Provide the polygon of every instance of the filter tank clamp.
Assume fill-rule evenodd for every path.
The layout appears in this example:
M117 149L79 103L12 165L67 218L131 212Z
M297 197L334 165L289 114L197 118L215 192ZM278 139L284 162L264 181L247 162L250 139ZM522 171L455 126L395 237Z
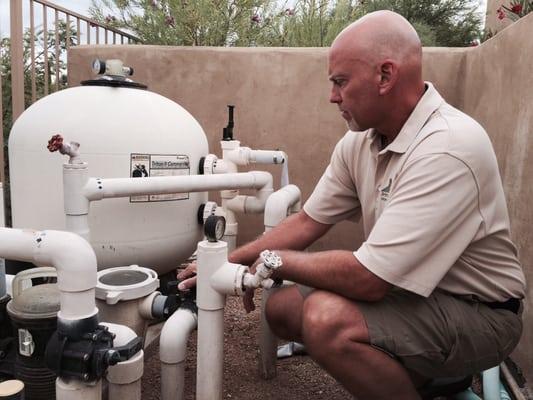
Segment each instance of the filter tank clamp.
M131 358L142 349L142 337L136 337L124 346L113 347L114 334L110 332L107 326L98 325L94 331L84 333L80 339L70 337L57 331L51 337L46 348L45 357L47 366L59 376L63 378L74 378L88 382L100 379L105 375L108 367Z

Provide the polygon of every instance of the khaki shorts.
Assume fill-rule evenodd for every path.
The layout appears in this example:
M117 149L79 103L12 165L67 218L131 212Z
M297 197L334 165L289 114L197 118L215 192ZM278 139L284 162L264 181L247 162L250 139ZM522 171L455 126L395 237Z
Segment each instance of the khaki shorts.
M392 290L383 300L375 303L358 302L358 306L365 318L368 327L371 344L395 357L407 369L429 378L440 377L457 377L479 372L497 365L507 357L518 343L522 329L521 317L508 310L491 309L482 303L458 298L437 290L428 299L405 290ZM309 288L301 287L300 291L304 297L309 294Z

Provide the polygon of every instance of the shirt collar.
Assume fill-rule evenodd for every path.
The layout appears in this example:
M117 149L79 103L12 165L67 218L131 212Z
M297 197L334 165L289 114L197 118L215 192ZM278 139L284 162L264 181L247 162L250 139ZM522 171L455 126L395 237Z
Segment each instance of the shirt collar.
M425 82L426 90L400 131L394 140L380 152L392 151L398 153L405 153L420 131L424 126L430 117L445 101L430 82ZM369 139L374 139L376 135L375 129L370 129L367 135Z

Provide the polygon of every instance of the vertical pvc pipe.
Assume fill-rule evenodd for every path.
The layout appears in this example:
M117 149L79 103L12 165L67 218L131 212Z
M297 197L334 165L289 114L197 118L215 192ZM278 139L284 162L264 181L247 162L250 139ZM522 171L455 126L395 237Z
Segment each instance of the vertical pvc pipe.
M219 310L199 310L198 318L198 347L197 370L197 381L196 400L221 400L223 392L223 349L224 337L223 333L224 321L224 315L223 308Z
M197 294L198 316L198 339L197 362L197 379L196 400L221 400L222 396L224 323L224 314L225 296L217 292L211 287L210 278L219 267L227 261L227 245L224 241L213 242L203 241L198 244L197 259Z
M5 261L3 258L0 258L0 299L4 297L7 293L6 284ZM4 210L4 206L3 185L0 181L0 227L5 227ZM0 167L3 168L3 163ZM4 152L1 148L0 151Z
M483 388L483 392L484 400L501 400L500 391L500 380L499 373L500 371L499 366L497 366L483 372L482 375Z
M259 349L260 354L259 359L259 374L264 379L273 379L276 375L277 352L278 340L270 328L266 319L265 311L268 298L278 289L274 288L267 290L263 290L262 295L261 318L260 328ZM287 217L291 209L295 208L299 204L301 197L301 193L298 187L294 185L287 185L270 195L265 205L265 213L264 218L265 232L271 230Z
M79 381L73 380L66 381L60 378L57 378L56 383L56 400L102 400L102 381L98 380L94 385L88 385Z
M161 332L160 341L161 383L161 400L182 400L184 397L184 387L185 363L187 351L187 343L191 333L197 328L197 317L190 309L180 308L166 321Z
M141 349L129 359L108 368L106 379L109 384L109 389L108 396L109 400L141 400L141 379L143 374L144 362L144 353ZM111 323L102 323L109 327L109 331L116 335L112 344L116 347L125 345L138 336L135 332L127 326Z

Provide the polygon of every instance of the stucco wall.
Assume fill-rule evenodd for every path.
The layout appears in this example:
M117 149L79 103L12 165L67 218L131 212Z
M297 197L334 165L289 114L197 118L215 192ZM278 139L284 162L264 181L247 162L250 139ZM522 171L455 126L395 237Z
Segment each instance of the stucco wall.
M327 77L327 49L201 48L187 48L144 46L80 46L69 50L69 81L72 86L91 76L90 61L95 58L120 58L135 69L135 80L148 84L151 90L170 98L182 105L197 118L207 134L211 153L220 154L219 141L227 119L226 104L236 104L236 122L235 135L244 145L256 148L281 148L289 154L290 180L301 188L304 198L308 197L327 164L332 148L347 129L336 108L328 102L330 86ZM533 278L533 247L527 244L533 237L531 226L533 212L529 206L532 191L533 143L529 138L530 127L533 122L533 77L529 71L533 42L517 40L533 35L533 15L507 29L496 37L476 48L460 49L427 48L424 52L424 74L450 103L468 112L485 126L494 143L508 197L513 232L528 279ZM355 249L361 240L360 226L346 222L336 227L315 245L315 249L334 248ZM533 326L533 312L526 308L524 334L519 349L514 356L522 366L529 380L533 382L533 346L529 332ZM250 240L261 231L261 216L246 216L240 219L240 241ZM279 175L277 166L269 171ZM533 296L533 290L528 291L528 300Z

